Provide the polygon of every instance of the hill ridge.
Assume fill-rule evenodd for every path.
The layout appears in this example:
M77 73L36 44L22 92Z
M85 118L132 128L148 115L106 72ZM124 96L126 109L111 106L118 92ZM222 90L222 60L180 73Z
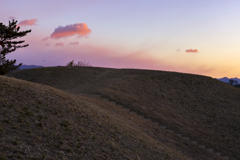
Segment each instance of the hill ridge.
M169 72L145 70L123 69L115 69L88 67L51 67L53 68L31 69L33 70L13 72L7 75L26 80L52 86L75 95L84 97L90 102L96 101L95 103L99 104L108 111L112 111L116 115L120 114L121 110L105 102L96 100L93 95L101 95L120 105L125 106L140 115L152 120L157 123L166 125L161 127L144 125L141 129L141 131L155 137L157 141L162 141L156 135L162 133L169 140L164 140L164 143L176 149L194 159L219 159L220 157L198 146L188 143L188 147L184 145L187 142L170 135L162 129L167 127L175 132L193 140L206 146L211 150L215 150L224 157L225 156L240 159L238 149L240 128L239 127L240 121L239 116L240 110L239 106L240 100L240 90L227 84L206 76ZM177 147L173 144L175 143L182 147ZM138 125L137 119L133 119ZM193 150L198 150L198 153Z

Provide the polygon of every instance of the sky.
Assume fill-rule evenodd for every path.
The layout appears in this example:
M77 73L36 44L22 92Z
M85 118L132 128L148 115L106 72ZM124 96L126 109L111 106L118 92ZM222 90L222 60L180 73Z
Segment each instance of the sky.
M0 0L0 23L7 25L12 19L17 20L20 31L33 30L22 39L30 46L19 49L14 52L7 55L6 59L16 59L18 64L50 66L65 65L73 59L76 64L78 61L87 62L94 67L124 68L147 69L179 72L197 74L209 76L214 78L229 77L240 77L240 9L240 0L234 0L136 0L58 0L21 0L21 4L18 0L5 1L7 0Z

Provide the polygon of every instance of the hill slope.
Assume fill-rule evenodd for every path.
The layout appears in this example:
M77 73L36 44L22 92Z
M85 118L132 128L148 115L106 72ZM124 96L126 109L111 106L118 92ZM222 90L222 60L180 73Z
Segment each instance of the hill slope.
M94 103L88 102L79 96L75 96L51 87L6 77L0 75L0 104L1 108L0 121L0 159L90 159L140 159L156 159L160 158L173 159L189 159L176 150L170 148L165 145L128 124L128 121L123 119L119 116L114 115Z
M226 159L231 158L240 159L240 155L239 151L240 143L239 139L240 135L240 91L239 89L209 77L187 74L168 72L144 70L120 69L114 69L87 67L55 67L51 68L31 69L30 70L13 72L7 75L13 77L51 86L85 98L86 101L100 104L104 102L93 97L93 95L99 95L127 108L141 116L142 116L160 125L156 128L147 125L141 126L140 130L152 137L158 142L162 142L166 145L177 150L194 159L217 159L222 158ZM118 107L112 106L107 103L100 105L105 109L114 113L118 114ZM167 128L171 133L161 130L161 128ZM161 133L168 141L161 140ZM182 136L179 138L175 138L173 134ZM133 117L132 121L140 122ZM126 114L122 116L127 118Z

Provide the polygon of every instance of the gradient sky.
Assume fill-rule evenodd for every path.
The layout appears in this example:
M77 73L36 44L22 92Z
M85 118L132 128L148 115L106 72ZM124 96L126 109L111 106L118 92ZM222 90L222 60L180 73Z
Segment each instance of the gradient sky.
M216 78L227 77L240 77L240 9L240 0L234 0L153 0L67 0L43 0L39 1L35 0L14 0L8 1L4 0L0 0L0 21L8 26L8 21L14 18L17 20L21 30L31 29L33 31L23 38L29 46L18 50L5 56L10 59L17 59L17 63L21 63L29 65L39 65L48 66L65 65L72 60L89 62L92 66L118 68L135 68L161 70L198 74L210 76Z

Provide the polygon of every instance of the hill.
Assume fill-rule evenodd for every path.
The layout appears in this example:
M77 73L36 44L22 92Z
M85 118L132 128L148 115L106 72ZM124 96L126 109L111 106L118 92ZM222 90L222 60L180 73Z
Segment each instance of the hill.
M230 159L240 159L239 149L240 123L240 97L240 90L232 86L209 77L196 75L179 73L147 70L121 69L98 68L92 67L51 67L47 68L32 69L13 72L6 75L16 78L51 86L67 92L96 105L114 115L113 117L120 116L123 121L133 127L139 133L145 134L153 138L155 142L163 144L175 151L172 153L179 153L191 159ZM130 110L124 113L124 108Z
M137 159L141 156L141 159L159 159L157 157L171 159L189 159L176 150L170 148L161 142L158 142L137 128L132 126L133 124L119 116L114 115L95 103L89 102L80 96L76 96L54 88L47 86L6 77L0 75L0 104L1 108L0 121L0 159L55 159ZM130 113L125 113L127 117ZM145 122L140 121L140 124Z

